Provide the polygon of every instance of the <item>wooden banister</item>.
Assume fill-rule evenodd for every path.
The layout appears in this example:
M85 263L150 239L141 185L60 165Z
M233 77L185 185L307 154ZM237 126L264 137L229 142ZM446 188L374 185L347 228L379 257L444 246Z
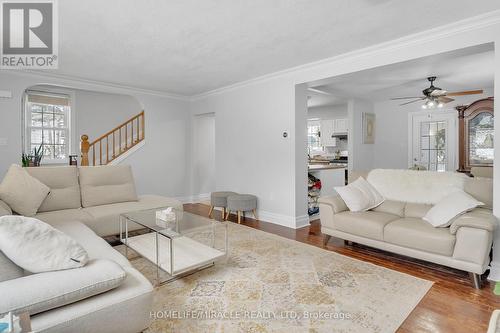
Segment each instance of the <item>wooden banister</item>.
M104 165L109 163L145 139L145 135L144 131L145 127L145 115L143 110L142 112L134 116L103 135L99 137L95 140L89 143L88 139L88 135L82 135L80 148L81 150L81 160L80 165L85 166ZM92 150L92 162L89 161L89 154ZM110 142L113 144L112 149L109 149ZM134 124L137 130L134 134ZM131 131L127 131L130 125ZM98 156L98 160L96 160L96 153ZM122 136L124 132L125 137ZM103 145L105 146L103 150Z

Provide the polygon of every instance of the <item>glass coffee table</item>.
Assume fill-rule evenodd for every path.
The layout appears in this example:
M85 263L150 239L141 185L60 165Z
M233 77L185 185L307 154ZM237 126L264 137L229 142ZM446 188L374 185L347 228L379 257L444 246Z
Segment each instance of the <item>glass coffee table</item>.
M221 222L187 212L175 210L175 219L167 222L156 218L156 212L165 208L154 209L125 213L120 215L120 240L124 244L127 258L129 248L156 265L156 281L157 285L166 283L200 270L214 265L216 260L227 257L228 248L227 229L227 222ZM160 281L160 269L168 274L169 278Z

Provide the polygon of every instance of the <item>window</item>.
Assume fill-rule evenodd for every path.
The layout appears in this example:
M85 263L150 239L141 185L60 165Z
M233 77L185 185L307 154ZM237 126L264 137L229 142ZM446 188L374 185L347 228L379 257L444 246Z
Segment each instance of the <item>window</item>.
M33 154L34 150L42 145L43 149L43 157L42 161L45 163L64 163L68 160L71 144L70 140L71 136L71 99L69 95L46 92L41 92L27 91L25 100L24 135L24 152L29 155Z
M308 123L308 131L307 135L308 139L308 151L311 152L322 152L323 148L321 144L320 135L320 121L318 120L309 120Z

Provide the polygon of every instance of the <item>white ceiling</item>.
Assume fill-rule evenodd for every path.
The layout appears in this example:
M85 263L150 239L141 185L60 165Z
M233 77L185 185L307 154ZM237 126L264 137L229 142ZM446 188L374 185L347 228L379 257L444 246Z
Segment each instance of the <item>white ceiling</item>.
M315 106L334 105L352 98L359 98L371 101L381 101L396 97L417 97L422 96L422 90L430 86L427 76L438 76L434 85L450 92L466 90L486 89L494 87L494 75L495 57L492 43L478 46L404 62L340 76L309 84L319 90L332 93L328 96L310 92L311 97L308 102L310 107ZM402 103L406 101L398 101L394 103Z
M413 1L389 0L346 0L342 1L322 0L129 0L58 0L60 23L60 69L54 73L67 76L187 95L193 95L284 69L322 59L445 24L500 8L500 0L471 1L467 0Z

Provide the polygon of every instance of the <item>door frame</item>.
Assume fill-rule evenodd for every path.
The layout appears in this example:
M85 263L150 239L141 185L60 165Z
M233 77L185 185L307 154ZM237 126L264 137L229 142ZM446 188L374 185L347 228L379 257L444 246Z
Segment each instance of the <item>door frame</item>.
M408 169L414 166L414 151L415 145L413 141L414 135L414 120L421 118L426 118L435 121L444 120L448 121L449 127L447 133L447 148L448 160L453 162L447 164L453 169L448 171L455 171L458 167L458 118L457 111L451 107L446 109L442 109L415 111L408 113Z

